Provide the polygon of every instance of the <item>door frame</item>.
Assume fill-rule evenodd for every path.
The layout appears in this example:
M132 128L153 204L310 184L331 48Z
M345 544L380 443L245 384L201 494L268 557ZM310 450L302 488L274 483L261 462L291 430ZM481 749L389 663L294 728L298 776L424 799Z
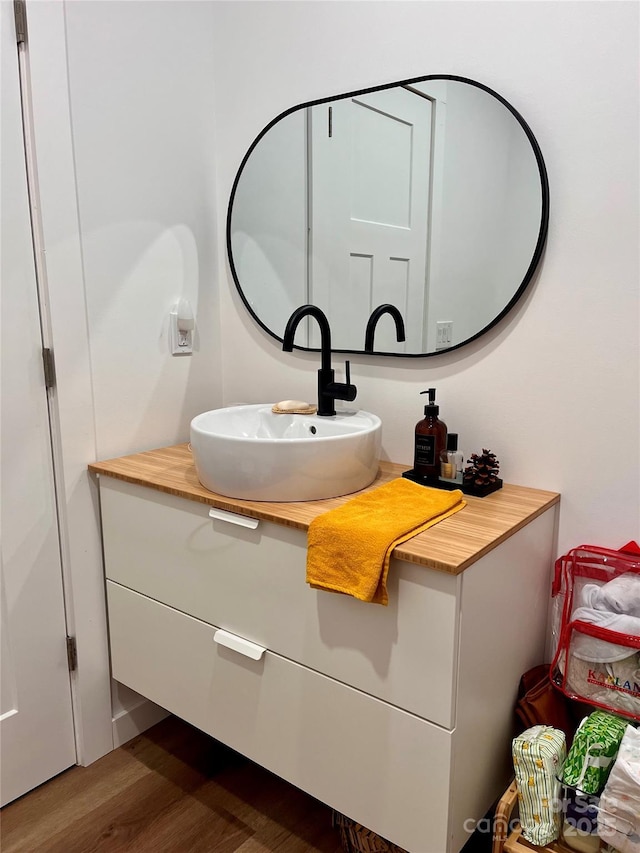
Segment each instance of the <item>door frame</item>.
M78 663L71 680L78 764L86 765L114 749L110 672L97 486L88 475L87 463L96 458L96 439L84 283L69 100L64 3L59 1L47 3L27 3L28 34L27 63L29 69L31 117L37 167L36 188L39 200L40 244L36 259L43 317L44 345L53 348L56 370L56 385L50 399L52 442L60 531L62 566L68 633L76 639Z

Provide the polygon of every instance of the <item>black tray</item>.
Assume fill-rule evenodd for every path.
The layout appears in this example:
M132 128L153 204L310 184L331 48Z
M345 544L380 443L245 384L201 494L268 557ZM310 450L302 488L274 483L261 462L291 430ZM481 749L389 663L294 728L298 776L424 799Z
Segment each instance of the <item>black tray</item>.
M431 478L415 473L415 469L411 469L402 473L403 477L424 486L448 491L458 489L466 494L478 497L484 497L502 488L503 484L503 480L498 478L495 482L482 487L466 484L460 484L441 480L437 478Z

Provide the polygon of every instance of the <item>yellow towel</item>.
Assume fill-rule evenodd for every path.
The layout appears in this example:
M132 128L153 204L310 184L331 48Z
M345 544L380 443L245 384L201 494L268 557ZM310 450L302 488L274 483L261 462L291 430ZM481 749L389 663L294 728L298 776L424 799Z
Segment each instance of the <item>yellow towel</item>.
M349 594L361 600L385 605L389 602L386 585L391 553L394 547L456 512L466 505L460 490L446 491L425 487L403 478L399 478L353 499L338 508L322 514L312 521L308 530L307 581L313 588Z

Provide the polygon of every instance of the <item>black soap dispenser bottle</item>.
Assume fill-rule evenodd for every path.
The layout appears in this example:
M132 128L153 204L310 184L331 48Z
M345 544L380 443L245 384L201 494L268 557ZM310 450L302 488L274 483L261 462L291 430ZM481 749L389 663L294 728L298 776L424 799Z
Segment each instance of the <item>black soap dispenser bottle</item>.
M435 404L436 389L432 388L421 393L429 393L429 402L424 409L425 418L417 423L415 429L414 474L421 478L437 483L440 473L440 459L442 451L447 449L447 425L438 418L439 406Z

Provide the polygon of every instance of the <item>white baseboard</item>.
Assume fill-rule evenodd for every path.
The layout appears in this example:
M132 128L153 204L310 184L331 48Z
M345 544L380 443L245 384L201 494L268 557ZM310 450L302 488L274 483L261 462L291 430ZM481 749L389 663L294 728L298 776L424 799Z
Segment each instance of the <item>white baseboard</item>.
M146 699L142 699L138 704L122 710L112 719L113 741L114 749L119 747L170 715L166 710Z

